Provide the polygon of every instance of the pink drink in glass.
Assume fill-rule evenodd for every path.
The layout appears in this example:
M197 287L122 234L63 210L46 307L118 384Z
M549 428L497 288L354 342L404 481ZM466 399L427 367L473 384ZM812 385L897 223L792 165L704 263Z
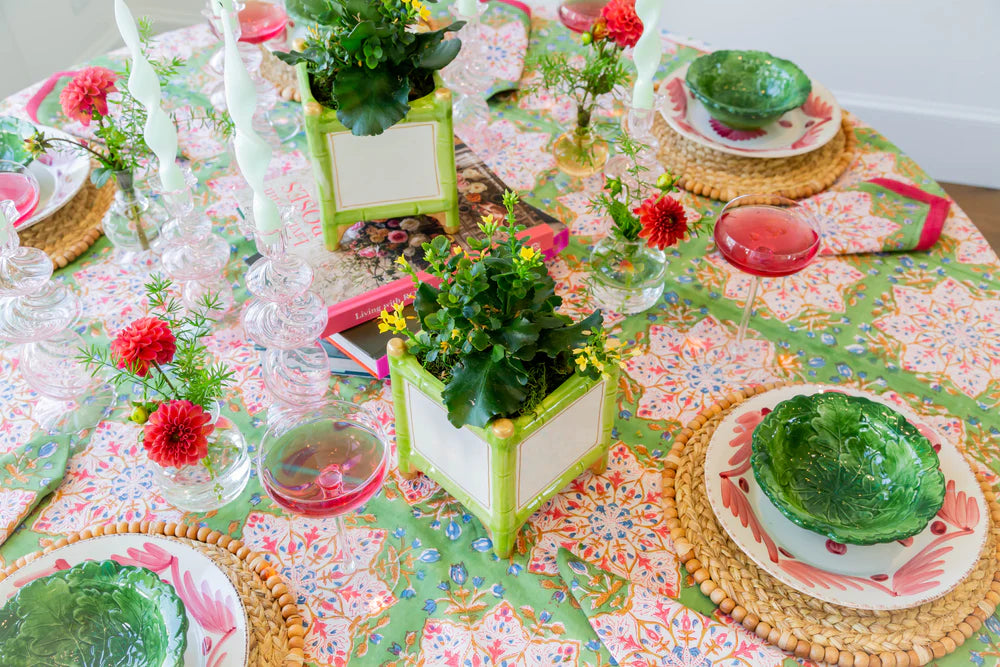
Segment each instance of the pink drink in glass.
M343 422L325 421L302 426L288 432L274 441L263 454L260 469L261 481L269 496L278 504L292 512L310 516L338 516L353 510L367 502L381 487L387 472L387 464L384 444L379 436L358 425Z
M246 0L243 9L239 11L238 18L241 30L240 41L255 44L266 42L280 35L285 28L288 20L287 14L280 5L260 0Z
M11 200L19 216L14 222L15 225L29 217L35 210L39 201L39 187L37 182L30 174L14 172L0 172L0 201Z
M608 0L564 0L558 10L560 21L569 29L579 33L588 32L601 13L602 9Z
M805 268L819 251L819 234L792 210L766 206L744 206L725 211L716 223L714 234L716 244L725 259L734 266L745 272L764 277L774 277L791 275Z

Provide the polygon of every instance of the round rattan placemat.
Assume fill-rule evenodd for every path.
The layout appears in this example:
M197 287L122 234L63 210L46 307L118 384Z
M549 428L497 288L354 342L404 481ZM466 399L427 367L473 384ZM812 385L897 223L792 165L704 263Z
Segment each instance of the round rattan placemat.
M102 234L101 223L104 215L112 203L116 186L112 180L98 190L88 179L82 188L66 205L44 220L18 233L21 245L33 247L43 250L51 259L56 269L63 268L88 250Z
M993 489L979 476L992 521L981 557L968 577L942 598L905 610L860 610L829 604L790 588L760 569L727 535L711 510L704 482L704 457L712 434L730 409L748 398L781 385L775 383L734 393L700 414L679 433L667 457L663 477L663 513L679 557L702 590L725 613L768 642L801 657L847 667L908 667L923 665L950 652L979 629L1000 602L1000 564L997 559L997 548L1000 541L1000 509Z
M683 137L669 126L659 113L654 114L653 132L660 142L659 158L662 165L680 179L677 184L686 190L721 201L727 201L744 194L777 194L794 199L799 199L819 193L831 186L853 161L856 140L853 129L848 120L848 114L844 111L841 130L826 144L808 153L784 158L758 158L738 156L718 151Z
M206 527L166 522L133 521L105 524L63 538L43 550L20 558L0 573L0 581L24 565L57 548L96 536L129 533L162 535L185 543L207 556L225 572L239 593L246 610L250 637L250 646L248 663L249 667L290 667L304 664L304 624L294 597L280 576L261 554L253 552L239 541Z

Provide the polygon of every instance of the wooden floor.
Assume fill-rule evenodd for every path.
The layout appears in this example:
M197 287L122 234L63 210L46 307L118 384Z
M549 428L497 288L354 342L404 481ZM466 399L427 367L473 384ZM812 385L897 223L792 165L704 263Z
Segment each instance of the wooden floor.
M1000 253L1000 190L954 184L942 182L941 185L966 213L977 227L984 235L994 250Z

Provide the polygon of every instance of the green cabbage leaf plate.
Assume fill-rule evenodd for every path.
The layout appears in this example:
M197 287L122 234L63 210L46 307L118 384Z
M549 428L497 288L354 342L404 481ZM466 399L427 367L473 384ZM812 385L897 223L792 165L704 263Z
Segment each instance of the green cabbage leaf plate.
M22 667L26 665L44 665L48 667L183 667L188 620L183 603L172 587L145 568L120 565L113 561L88 561L36 580L26 585L0 609L0 667Z
M779 403L762 421L753 432L751 465L757 482L776 507L793 523L842 543L866 545L905 539L921 532L944 503L945 481L937 455L929 441L896 410L868 399L834 392L798 396Z

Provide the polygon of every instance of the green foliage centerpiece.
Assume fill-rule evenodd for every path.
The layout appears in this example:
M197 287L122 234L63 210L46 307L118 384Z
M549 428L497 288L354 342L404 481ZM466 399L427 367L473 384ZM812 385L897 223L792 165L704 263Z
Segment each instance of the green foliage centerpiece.
M462 45L458 38L445 39L448 32L455 32L464 25L460 21L433 31L425 24L430 12L420 0L300 0L295 10L314 26L298 50L274 54L297 69L307 140L317 182L326 247L336 249L345 230L358 221L395 217L441 214L445 232L454 233L459 227L450 90L442 86L438 72L455 58Z
M401 305L382 313L381 329L407 337L393 339L389 346L400 468L405 474L417 467L431 475L489 526L497 554L509 555L517 528L541 504L588 466L605 461L613 418L621 347L606 335L599 311L577 322L556 310L563 304L537 250L517 237L521 230L512 213L518 197L508 191L503 199L508 212L504 224L488 216L482 220L483 241L470 241L471 253L450 246L445 236L423 245L432 280L422 280L404 260L400 262L416 284L414 307L422 329L414 334L407 329Z

